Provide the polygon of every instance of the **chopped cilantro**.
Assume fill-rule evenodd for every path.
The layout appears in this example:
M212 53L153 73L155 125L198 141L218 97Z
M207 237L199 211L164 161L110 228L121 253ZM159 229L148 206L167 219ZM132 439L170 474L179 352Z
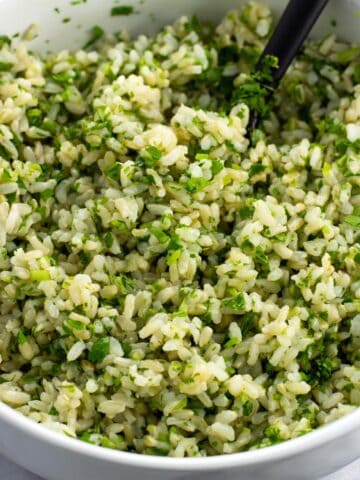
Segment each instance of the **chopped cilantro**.
M242 220L249 219L247 218L252 218L254 212L254 208L250 206L246 206L246 205L244 206L239 208L239 215Z
M247 400L248 401L245 401L242 407L243 407L243 415L245 416L250 416L253 410L253 405L251 401Z
M126 295L135 291L137 286L136 281L130 277L125 274L119 274L119 275L111 277L112 283L116 285L120 294L125 295Z
M256 314L253 312L248 312L241 317L240 321L240 325L242 336L245 337L254 326L255 324Z
M185 29L187 33L194 31L200 35L201 37L202 28L201 24L199 21L199 20L196 15L193 15L184 26Z
M254 164L250 167L249 172L249 176L251 177L260 173L264 171L265 170L265 166L261 164Z
M53 405L49 411L49 415L55 416L58 415L58 411L57 410Z
M94 26L93 26L90 32L91 32L91 34L90 38L83 48L85 49L91 46L97 41L104 35L104 31L100 26L96 25Z
M0 35L0 48L1 48L5 45L11 45L11 40L8 36L4 35Z
M4 168L3 173L2 171L2 176L1 178L2 182L7 182L12 180L12 176L8 168Z
M255 250L255 262L261 265L267 272L269 269L269 260L268 258L261 247L259 245Z
M339 135L344 135L345 131L344 125L338 122L331 118L326 118L317 124L316 127L322 136L325 133L331 133Z
M23 330L24 329L19 329L19 330L16 337L16 341L18 345L21 345L28 342L28 340Z
M105 169L105 175L115 181L119 181L120 178L121 164L120 162L116 162Z
M211 184L210 183L209 181L201 177L197 177L195 178L191 178L184 183L184 187L187 192L192 193L196 193L202 190Z
M360 52L360 48L358 47L351 47L337 53L336 58L337 56L337 61L341 63L348 63L352 61L359 56Z
M354 212L355 213L345 216L344 221L350 225L354 227L360 227L360 211L359 213L356 209Z
M245 309L245 299L243 294L239 293L234 297L230 299L226 299L223 301L223 305L228 308L237 312L242 311Z
M69 85L73 83L74 76L72 72L73 71L64 71L59 73L51 75L52 80L59 84L63 86Z
M172 251L180 249L182 247L179 236L176 234L175 234L171 236L170 241L167 247L168 251Z
M71 319L67 319L66 321L65 319L64 325L65 329L67 328L71 330L82 331L86 329L86 325L82 322L75 320Z
M329 380L333 372L338 369L340 361L339 358L330 356L326 341L326 337L309 345L304 352L299 353L298 359L300 367L304 373L308 376L307 381L311 384L323 383Z
M223 163L218 159L212 159L211 162L212 162L211 169L212 175L214 176L221 171L224 167Z
M226 65L228 63L237 63L240 57L240 53L237 45L235 44L231 44L220 49L218 53L218 61L220 66Z
M111 248L113 244L114 240L114 238L111 232L107 232L104 237L104 241L105 245L107 248Z
M146 155L142 158L142 160L146 167L151 168L155 166L158 162L162 156L162 152L154 146L149 146L144 150L146 151Z
M121 344L125 357L128 357L132 350L132 348L129 342L123 341Z
M103 361L106 356L109 352L110 350L110 338L108 337L101 337L94 342L89 352L88 357L89 361L94 362L99 362Z
M224 348L230 348L239 344L241 341L240 339L236 337L232 337L224 344Z
M356 64L358 65L355 65L354 70L352 76L352 78L353 82L357 84L360 83L360 64Z
M40 198L44 200L48 200L50 198L54 196L54 190L52 189L46 189L40 193Z
M174 264L175 264L181 255L182 251L181 247L180 249L173 250L168 254L166 259L168 267Z
M124 232L128 230L128 228L125 222L120 220L112 220L110 224L111 226L112 227L121 232Z
M281 441L280 432L280 430L275 426L269 426L265 428L264 433L265 437L266 437L273 443L277 443Z
M164 231L159 228L155 227L150 227L149 230L152 235L156 237L160 244L161 243L167 243L170 239L170 238Z
M51 278L50 274L48 271L44 270L34 270L30 272L30 277L32 281L43 281L50 280Z
M111 9L111 16L126 16L130 15L134 13L134 7L132 6L116 6Z
M11 70L13 66L13 64L9 62L1 61L0 62L0 71L6 72Z
M270 85L272 84L273 74L274 70L278 67L278 60L276 57L268 55L263 60L259 69L246 77L242 84L235 88L233 95L232 102L233 104L244 103L248 105L250 111L258 115L262 118L266 118L269 114L271 109L271 103L269 100L269 95L271 92Z

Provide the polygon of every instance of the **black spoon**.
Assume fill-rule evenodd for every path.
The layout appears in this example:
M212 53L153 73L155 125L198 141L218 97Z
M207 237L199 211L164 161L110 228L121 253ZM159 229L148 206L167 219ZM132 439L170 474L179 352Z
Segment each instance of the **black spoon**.
M328 0L290 0L276 27L274 32L259 59L255 67L255 71L261 71L265 60L269 55L278 58L278 67L273 69L271 77L267 83L262 86L268 90L270 96L283 76L305 40L317 19L328 2ZM260 117L254 112L250 112L250 118L248 126L248 132L251 132L257 125Z

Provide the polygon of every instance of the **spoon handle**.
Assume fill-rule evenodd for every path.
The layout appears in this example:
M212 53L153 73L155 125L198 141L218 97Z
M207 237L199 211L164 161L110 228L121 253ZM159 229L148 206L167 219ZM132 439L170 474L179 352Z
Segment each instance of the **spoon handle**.
M275 69L274 68L272 86L275 86L279 82L297 53L323 9L329 0L290 0L286 8L279 21L275 30L263 52L255 68L260 70L262 62L266 55L272 55L277 57L279 62L279 68Z

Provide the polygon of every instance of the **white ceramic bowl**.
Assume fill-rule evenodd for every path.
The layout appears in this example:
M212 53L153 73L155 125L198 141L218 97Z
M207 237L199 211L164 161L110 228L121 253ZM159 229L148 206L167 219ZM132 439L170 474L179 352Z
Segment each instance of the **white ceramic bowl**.
M149 480L199 479L239 479L274 480L305 479L314 480L344 466L360 456L360 409L342 419L302 437L274 446L259 450L218 457L177 459L153 457L111 450L87 444L52 432L34 423L0 402L0 452L26 468L49 480L138 480L143 477ZM219 20L226 10L239 6L240 0L124 0L123 4L133 5L138 13L129 17L111 17L109 13L114 0L89 0L74 6L67 0L0 0L0 32L10 34L23 30L32 22L40 25L40 36L32 42L32 48L44 51L49 49L74 48L82 45L87 37L87 30L96 23L113 32L125 26L134 32L150 32L184 14L196 14L205 19ZM360 41L360 0L333 0L324 13L313 34L319 36L335 29L329 25L334 18L337 22L336 32L344 39ZM266 0L279 15L286 4L285 0ZM72 20L67 24L61 23L66 16ZM60 15L54 11L55 6L61 9Z

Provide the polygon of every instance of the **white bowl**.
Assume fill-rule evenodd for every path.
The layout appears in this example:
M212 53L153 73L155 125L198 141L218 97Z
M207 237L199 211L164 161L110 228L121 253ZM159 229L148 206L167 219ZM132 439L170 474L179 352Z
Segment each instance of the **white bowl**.
M360 456L360 409L333 423L297 439L260 450L216 457L178 459L148 456L111 450L87 444L50 431L0 403L0 452L29 470L49 480L138 480L144 477L148 480L199 479L242 479L270 480L309 479L313 480L344 466ZM1 33L12 34L23 30L32 22L40 25L40 35L32 43L32 48L45 51L49 49L74 48L82 45L87 37L87 30L96 24L114 32L125 26L134 32L150 32L184 14L196 14L205 19L219 20L226 10L239 6L239 0L147 0L124 0L123 4L134 6L139 13L126 17L111 17L109 13L114 0L92 0L72 6L68 0L0 0ZM338 33L343 39L360 41L360 0L334 0L328 6L314 32L317 37L335 29L329 25L332 19L336 20ZM266 0L279 15L286 2L279 0ZM71 17L70 23L61 23L64 17ZM60 6L60 15L53 10Z

